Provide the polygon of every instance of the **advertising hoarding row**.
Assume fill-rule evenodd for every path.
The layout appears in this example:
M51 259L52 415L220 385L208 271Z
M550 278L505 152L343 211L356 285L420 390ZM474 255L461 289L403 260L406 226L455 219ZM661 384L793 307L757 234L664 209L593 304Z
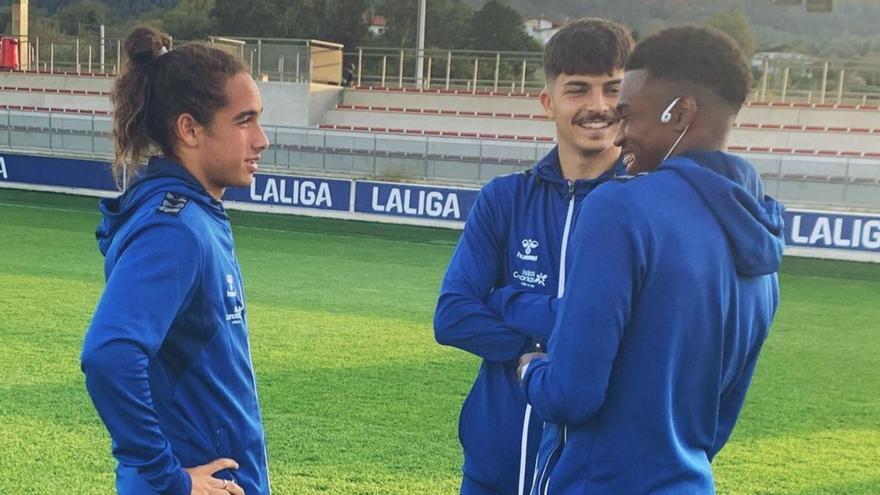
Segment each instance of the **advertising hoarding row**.
M379 221L460 228L477 197L478 189L323 177L308 177L259 172L249 188L228 188L223 201L228 208ZM866 259L880 261L880 215L795 209L785 211L785 235L790 254L848 259ZM12 154L3 154L0 158L0 186L106 196L116 192L107 163L89 160ZM845 253L858 253L860 256L846 256Z

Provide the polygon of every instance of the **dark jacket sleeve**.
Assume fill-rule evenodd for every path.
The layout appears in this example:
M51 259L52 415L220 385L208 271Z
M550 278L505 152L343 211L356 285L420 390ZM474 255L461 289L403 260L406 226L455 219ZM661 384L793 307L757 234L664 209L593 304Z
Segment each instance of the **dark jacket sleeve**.
M546 345L549 339L555 319L558 299L554 296L509 286L494 289L490 301L490 306L500 314L507 325L531 337L533 341Z
M735 382L725 390L721 398L718 414L718 425L715 440L711 449L707 454L710 463L728 440L732 432L741 409L744 403L747 391L751 383L755 368L763 342L766 338L767 332L764 333L757 344L753 346L743 369Z
M135 468L160 494L190 494L191 480L172 451L169 443L161 430L153 404L148 376L149 360L156 356L175 318L191 297L201 265L202 252L194 233L175 218L156 215L156 220L133 231L120 249L84 341L81 362L88 392L113 441L113 454L122 465Z
M557 320L549 343L547 359L534 361L529 365L521 384L535 413L547 421L572 425L587 422L604 402L611 371L625 329L631 317L632 308L640 287L646 261L643 247L633 223L633 217L624 199L615 194L617 189L607 186L592 193L580 207L589 209L589 214L580 214L570 244L578 248L571 251L574 258L563 297L559 303Z
M530 343L530 338L525 334L509 326L500 314L489 306L488 301L495 286L499 283L504 265L505 247L503 218L496 209L495 200L497 182L493 181L481 191L468 217L461 237L450 262L442 282L434 319L435 338L439 343L456 347L491 361L505 361L517 358Z

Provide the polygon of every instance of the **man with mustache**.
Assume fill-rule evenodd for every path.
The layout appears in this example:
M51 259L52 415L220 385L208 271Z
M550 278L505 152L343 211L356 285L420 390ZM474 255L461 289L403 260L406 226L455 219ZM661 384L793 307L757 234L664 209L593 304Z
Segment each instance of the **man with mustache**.
M748 65L732 39L715 30L695 26L667 29L639 43L628 62L617 109L622 120L616 141L629 158L628 171L639 176L607 182L586 199L572 237L573 252L565 297L561 300L547 355L532 353L521 358L522 387L535 411L549 423L540 450L532 494L712 494L715 490L710 462L730 437L779 301L777 274L783 250L781 205L765 195L758 173L745 160L723 152L732 123L748 93L751 79Z
M577 218L581 201L595 187L624 172L619 148L612 143L619 124L614 112L624 65L634 42L624 26L596 18L575 21L562 28L548 43L544 52L546 87L539 97L547 115L556 123L558 145L528 170L494 179L483 188L469 216L442 283L435 315L435 336L438 342L473 353L483 359L479 374L461 412L459 435L464 452L462 494L522 495L530 487L544 419L532 413L516 381L517 358L530 350L545 348L555 317L557 300L564 286L569 233Z

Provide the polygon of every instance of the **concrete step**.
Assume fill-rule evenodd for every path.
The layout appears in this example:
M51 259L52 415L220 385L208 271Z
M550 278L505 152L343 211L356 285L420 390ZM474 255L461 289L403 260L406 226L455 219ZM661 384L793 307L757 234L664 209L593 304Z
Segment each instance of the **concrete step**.
M0 105L16 105L30 107L47 107L71 109L90 110L111 111L111 105L109 97L105 95L71 94L63 94L39 91L0 91Z
M498 96L428 92L346 89L343 94L343 103L350 105L419 108L428 108L442 110L466 110L492 112L525 113L531 114L544 112L537 95L527 96Z
M98 75L93 76L81 75L56 75L28 72L20 72L2 71L0 75L0 86L12 86L38 88L97 91L109 92L112 87L114 80L112 76Z
M415 113L379 111L344 110L331 109L327 112L324 123L331 124L408 129L420 129L438 131L468 131L477 133L481 132L499 134L539 136L555 136L555 124L551 121L526 118L506 118L448 115L436 115Z

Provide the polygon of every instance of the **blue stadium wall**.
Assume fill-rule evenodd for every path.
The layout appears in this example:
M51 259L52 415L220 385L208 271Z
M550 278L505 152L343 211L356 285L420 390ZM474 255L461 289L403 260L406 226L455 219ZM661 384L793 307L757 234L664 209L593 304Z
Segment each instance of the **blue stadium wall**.
M250 188L229 188L224 197L225 206L230 209L292 214L452 228L461 228L479 190L427 185L258 173ZM812 210L790 209L785 214L786 254L822 258L880 262L880 215ZM112 182L108 164L98 161L5 153L0 156L0 187L99 196L112 196L118 194Z

